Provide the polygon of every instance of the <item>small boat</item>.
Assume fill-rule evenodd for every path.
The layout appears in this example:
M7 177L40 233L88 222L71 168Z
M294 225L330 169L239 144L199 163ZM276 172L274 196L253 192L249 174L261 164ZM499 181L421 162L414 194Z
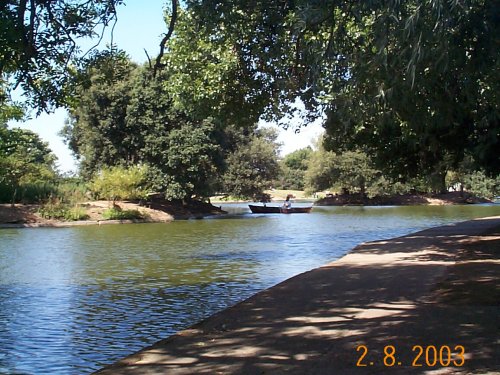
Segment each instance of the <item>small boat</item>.
M286 208L278 206L267 206L249 205L249 207L252 213L266 213L264 214L271 213L282 213L286 214L297 213L310 213L312 209L312 206L306 207L296 207Z

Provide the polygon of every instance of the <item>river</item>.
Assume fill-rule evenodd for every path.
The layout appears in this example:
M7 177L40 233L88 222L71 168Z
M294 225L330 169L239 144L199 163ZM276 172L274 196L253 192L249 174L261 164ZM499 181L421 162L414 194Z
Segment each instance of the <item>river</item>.
M500 205L384 207L315 207L311 214L282 215L252 215L244 204L222 205L231 214L222 217L157 224L138 224L56 228L0 229L0 374L82 374L89 373L174 333L218 311L292 276L335 260L361 242L394 237L431 227L478 217L500 215Z

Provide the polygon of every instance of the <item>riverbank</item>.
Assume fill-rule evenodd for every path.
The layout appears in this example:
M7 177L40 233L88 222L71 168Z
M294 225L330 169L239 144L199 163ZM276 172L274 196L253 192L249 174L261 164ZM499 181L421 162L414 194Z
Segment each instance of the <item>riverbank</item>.
M430 229L398 238L362 244L338 261L294 277L217 314L202 322L122 360L99 372L103 374L188 374L197 373L252 374L273 373L302 374L431 373L500 373L498 334L500 275L500 217L476 220ZM435 364L434 351L441 354Z
M406 194L387 196L379 196L371 198L362 197L358 194L331 195L317 200L314 205L321 206L336 206L353 205L376 206L382 206L393 205L397 206L408 205L447 205L493 203L491 200L475 196L467 192L457 192L459 191L439 194Z
M0 204L0 227L8 228L17 227L62 227L88 225L100 225L124 223L169 222L175 220L196 219L211 215L216 215L224 213L220 208L207 203L200 202L193 203L189 205L176 204L162 200L155 200L146 206L142 205L138 202L124 201L118 201L114 204L122 210L127 210L138 211L142 217L141 219L127 220L110 220L106 219L104 213L110 208L111 203L107 201L94 201L83 203L79 205L85 212L87 219L78 221L64 221L44 218L38 212L40 205L29 205L17 204L13 206L9 204Z
M481 198L466 192L451 192L439 194L405 194L386 196L378 196L370 198L366 197L362 198L359 194L333 194L322 192L317 195L311 196L306 195L304 191L292 190L266 190L265 193L268 194L271 202L278 202L282 203L288 195L292 195L296 201L314 201L314 206L357 206L361 205L368 206L390 206L423 205L457 205L474 204L493 203L493 201L485 198ZM251 203L254 201L248 200L238 200L230 197L220 196L211 197L211 202L216 204L225 203Z
M107 201L90 201L79 205L86 213L88 219L77 221L64 221L44 218L38 212L40 205L29 205L17 204L13 207L9 204L0 204L0 228L39 227L62 227L88 225L101 225L123 223L136 223L169 222L175 220L200 219L207 216L225 214L219 205L223 203L229 203L234 201L213 199L213 204L202 202L192 202L189 206L160 199L156 199L143 206L139 202L123 201L114 202L120 209L138 211L143 218L131 220L109 220L104 217L103 213L110 208L111 203ZM313 204L317 206L337 206L364 205L368 206L391 205L399 206L408 205L443 205L491 203L491 201L467 194L463 195L458 192L435 195L402 195L387 197L382 197L360 200L358 195L337 195L319 199ZM292 194L297 200L306 199L302 191L282 190L275 190L270 195L273 202L282 202L287 195Z

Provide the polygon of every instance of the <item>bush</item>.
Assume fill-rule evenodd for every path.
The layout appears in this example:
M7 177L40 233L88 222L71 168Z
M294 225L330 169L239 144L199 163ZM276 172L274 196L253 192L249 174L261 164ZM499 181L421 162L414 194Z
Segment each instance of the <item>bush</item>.
M368 197L371 198L379 196L388 196L399 195L408 193L412 188L408 185L404 184L400 182L394 182L382 176L373 181L371 185L367 187L366 192Z
M130 199L141 199L147 196L148 190L145 186L147 182L147 175L148 171L146 166L136 166L128 168L117 166L116 167L106 168L101 171L93 180L90 186L91 190L100 198L104 198L113 201L120 199L126 200Z
M486 176L483 172L479 171L466 175L463 179L466 190L474 195L479 197L491 199L500 194L500 175L495 179Z
M40 182L36 183L29 183L23 184L17 187L17 191L15 197L15 203L37 203L46 200L50 197L58 194L58 187L56 184L48 182ZM11 203L14 192L14 187L4 183L0 184L0 203Z
M85 209L77 205L71 206L56 198L50 200L39 209L38 213L43 217L47 219L52 219L68 221L86 220L89 217L86 213Z
M107 220L131 220L144 219L144 215L140 212L137 210L122 210L118 208L113 207L103 212L103 218Z
M63 202L73 205L84 200L85 196L86 188L84 184L77 181L71 181L62 179L58 182L46 182L28 183L20 185L17 189L15 203L38 203L45 202L56 197ZM4 183L0 183L0 203L11 203L12 198L14 191L13 187Z

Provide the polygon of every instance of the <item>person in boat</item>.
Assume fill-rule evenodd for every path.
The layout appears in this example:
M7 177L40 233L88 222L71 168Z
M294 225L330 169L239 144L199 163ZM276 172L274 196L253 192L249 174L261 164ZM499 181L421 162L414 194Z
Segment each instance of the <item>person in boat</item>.
M287 195L285 202L283 204L283 208L288 209L292 208L291 207L291 196L289 195Z

